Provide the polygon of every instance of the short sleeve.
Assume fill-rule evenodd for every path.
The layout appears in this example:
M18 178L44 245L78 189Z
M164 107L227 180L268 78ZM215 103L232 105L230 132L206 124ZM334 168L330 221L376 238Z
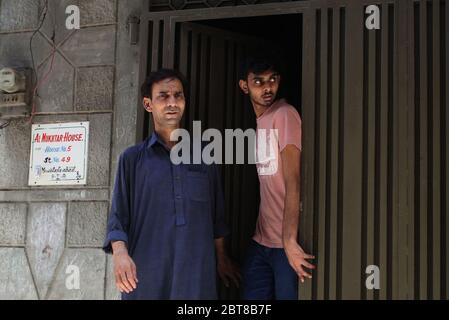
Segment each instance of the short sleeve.
M301 126L301 119L299 114L295 108L289 105L285 106L282 106L276 113L274 117L274 129L278 129L278 140L280 152L289 144L296 146L300 150L302 150L302 145L301 141L302 137Z

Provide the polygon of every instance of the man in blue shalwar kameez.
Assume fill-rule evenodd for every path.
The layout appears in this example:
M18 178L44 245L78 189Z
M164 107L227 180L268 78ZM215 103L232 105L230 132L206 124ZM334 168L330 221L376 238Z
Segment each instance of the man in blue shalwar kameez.
M173 70L163 69L156 72L151 73L142 87L143 102L145 109L153 114L154 132L145 141L127 149L120 155L112 200L111 211L108 220L107 233L103 249L108 253L113 253L114 271L117 287L122 293L122 299L217 299L216 278L216 269L226 285L231 280L238 285L239 272L227 256L224 247L224 237L229 233L224 221L224 205L219 173L215 165L195 164L173 164L170 159L170 150L176 142L170 141L170 134L179 127L185 106L185 82L182 75Z

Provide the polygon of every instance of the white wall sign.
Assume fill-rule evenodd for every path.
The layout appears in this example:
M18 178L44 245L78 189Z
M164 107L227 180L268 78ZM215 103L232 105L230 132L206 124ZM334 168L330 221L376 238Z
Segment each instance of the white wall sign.
M89 122L73 122L71 123L41 124L32 125L29 180L29 186L50 185L86 185L88 146Z

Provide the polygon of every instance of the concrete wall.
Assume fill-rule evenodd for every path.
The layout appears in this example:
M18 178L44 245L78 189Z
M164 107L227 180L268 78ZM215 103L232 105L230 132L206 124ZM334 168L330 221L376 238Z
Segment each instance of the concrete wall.
M0 133L0 299L114 299L118 297L111 271L111 259L102 252L101 247L104 238L111 191L115 173L115 166L118 156L123 149L135 143L136 113L138 102L138 46L129 45L126 21L131 13L140 13L141 0L49 0L49 11L42 29L36 35L33 41L34 58L39 77L46 73L49 67L52 46L51 39L54 28L56 49L53 70L39 91L36 114L32 123L46 123L76 121L90 121L90 131L87 185L78 187L28 187L28 173L31 126L27 119L15 120ZM32 67L29 45L31 35L38 25L39 13L43 6L44 0L0 0L0 66ZM65 26L65 7L71 3L80 7L81 30L67 30ZM70 290L65 287L67 265L77 265L80 270L80 290Z

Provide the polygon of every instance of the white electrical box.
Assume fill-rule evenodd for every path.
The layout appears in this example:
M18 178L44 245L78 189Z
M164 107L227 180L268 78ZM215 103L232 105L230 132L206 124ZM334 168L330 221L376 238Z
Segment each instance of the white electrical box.
M7 119L30 116L31 77L31 69L27 68L13 68L8 67L0 69L0 119Z

